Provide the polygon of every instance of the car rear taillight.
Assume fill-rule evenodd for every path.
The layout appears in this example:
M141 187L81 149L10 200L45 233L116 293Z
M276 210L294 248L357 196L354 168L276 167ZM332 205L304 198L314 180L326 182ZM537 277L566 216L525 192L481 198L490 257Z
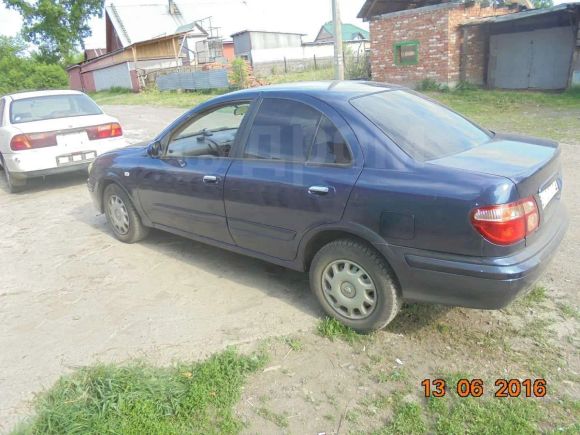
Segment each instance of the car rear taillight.
M14 151L20 151L24 150L48 147L57 145L56 132L46 132L44 133L37 133L23 134L15 135L11 140L10 144L10 148Z
M90 140L95 140L122 136L122 129L119 123L108 123L110 124L105 124L86 128L87 135Z
M475 229L486 239L493 243L500 245L508 245L513 244L522 240L528 235L538 229L539 225L539 213L534 197L530 197L514 202L506 204L487 206L474 209L471 214L471 222Z

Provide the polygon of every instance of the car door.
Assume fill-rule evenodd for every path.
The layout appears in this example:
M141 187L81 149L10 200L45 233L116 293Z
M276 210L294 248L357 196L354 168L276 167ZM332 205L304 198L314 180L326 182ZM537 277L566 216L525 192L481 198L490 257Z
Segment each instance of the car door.
M142 209L147 216L157 227L203 237L222 242L234 244L227 227L223 198L223 188L226 173L232 161L230 153L235 142L243 120L250 105L250 101L240 101L212 107L184 121L168 134L162 142L162 155L158 158L149 158L139 170L138 181L138 196Z
M356 137L344 119L331 107L313 98L303 97L307 101L287 98L263 98L251 126L247 131L243 149L228 170L225 185L225 205L229 229L236 244L244 248L284 260L294 259L302 236L311 228L340 221L352 188L361 171L362 162Z

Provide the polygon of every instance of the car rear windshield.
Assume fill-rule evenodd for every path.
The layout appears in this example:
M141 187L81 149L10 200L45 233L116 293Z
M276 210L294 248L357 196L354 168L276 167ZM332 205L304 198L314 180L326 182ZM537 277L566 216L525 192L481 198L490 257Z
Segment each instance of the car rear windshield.
M55 95L35 97L14 100L11 105L10 114L10 119L13 124L61 118L102 114L101 110L88 96L81 94L63 94L61 95Z
M480 145L490 140L491 134L456 113L445 107L411 92L402 90L382 92L368 95L351 100L352 105L375 124L401 148L414 159L421 161L427 161L462 152Z

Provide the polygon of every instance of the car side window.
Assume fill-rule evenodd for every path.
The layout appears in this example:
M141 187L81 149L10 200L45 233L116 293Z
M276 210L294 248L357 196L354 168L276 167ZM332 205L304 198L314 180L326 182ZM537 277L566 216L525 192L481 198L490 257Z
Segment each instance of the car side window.
M228 157L240 126L249 108L250 102L245 102L222 106L203 115L195 118L177 131L169 141L166 152L166 157Z
M309 162L327 164L349 164L352 159L347 143L335 125L324 115L320 122L308 160Z
M244 152L244 158L255 159L264 159L294 162L305 162L312 144L321 115L317 110L303 103L284 99L266 98L262 103L253 123Z

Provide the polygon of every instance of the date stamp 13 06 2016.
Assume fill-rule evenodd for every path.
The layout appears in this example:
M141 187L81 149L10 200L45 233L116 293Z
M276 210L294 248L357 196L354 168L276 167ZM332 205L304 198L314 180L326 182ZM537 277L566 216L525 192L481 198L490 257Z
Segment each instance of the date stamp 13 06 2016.
M463 398L470 397L481 397L484 393L485 388L483 379L460 379L454 386L448 387L447 383L444 379L439 378L435 379L425 379L420 383L424 390L425 397L445 397L450 391L454 391L458 396ZM494 396L499 398L516 397L544 397L547 393L547 383L545 379L539 378L537 379L496 379L494 383L495 387Z

